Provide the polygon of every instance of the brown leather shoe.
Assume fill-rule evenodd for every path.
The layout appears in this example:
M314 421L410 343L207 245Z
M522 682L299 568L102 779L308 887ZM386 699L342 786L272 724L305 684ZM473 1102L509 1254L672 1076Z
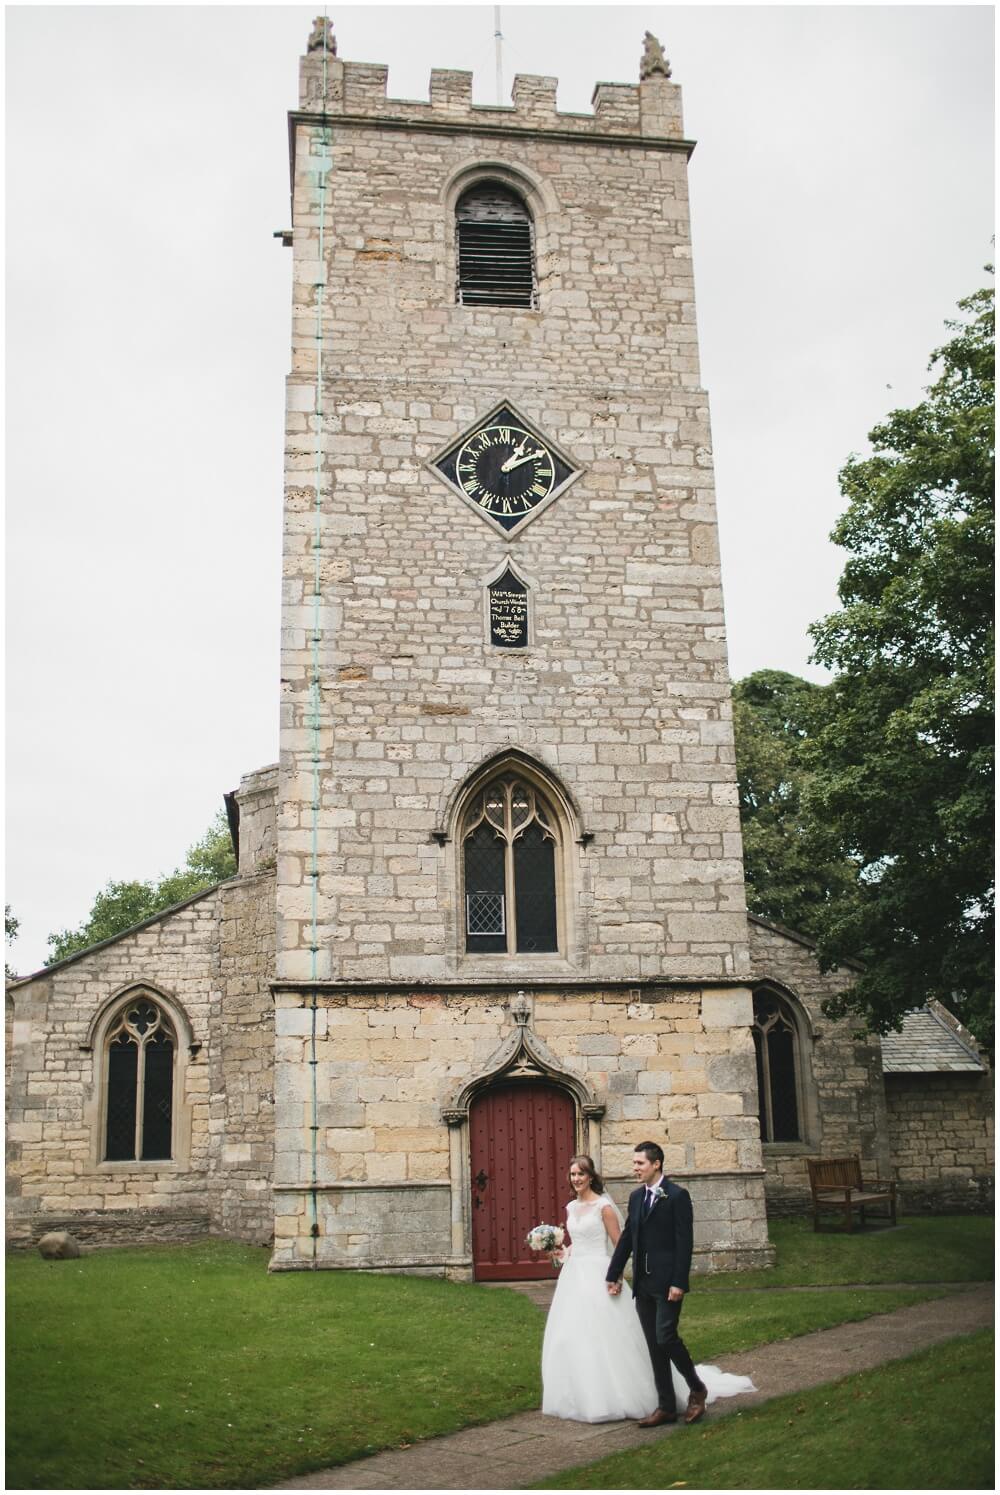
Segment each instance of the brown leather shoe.
M638 1421L638 1427L651 1428L665 1424L676 1423L678 1419L676 1413L657 1408L652 1414Z
M707 1389L703 1387L699 1390L691 1391L684 1416L684 1424L692 1424L705 1415L707 1396Z

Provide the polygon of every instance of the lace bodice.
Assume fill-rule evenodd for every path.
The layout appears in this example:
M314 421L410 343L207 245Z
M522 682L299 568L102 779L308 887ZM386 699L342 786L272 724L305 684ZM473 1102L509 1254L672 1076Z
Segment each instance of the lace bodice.
M602 1209L613 1203L607 1195L603 1195L586 1204L573 1199L567 1206L567 1219L574 1257L583 1255L609 1257L612 1249L602 1216Z

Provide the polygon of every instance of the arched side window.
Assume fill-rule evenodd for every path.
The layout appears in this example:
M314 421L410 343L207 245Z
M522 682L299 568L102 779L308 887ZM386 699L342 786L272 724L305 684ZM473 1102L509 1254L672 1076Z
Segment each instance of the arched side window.
M560 947L557 865L561 850L559 818L538 789L514 773L496 777L474 795L462 818L461 833L464 886L466 952L521 954L556 952Z
M494 182L475 185L462 195L456 207L457 273L457 303L470 306L495 306L533 309L537 307L534 234L532 218L522 198L510 188Z
M790 1005L772 989L760 989L754 993L753 1006L754 1013L753 1032L756 1056L761 1135L762 1142L798 1142L803 1140L802 1065L799 1028Z
M106 1105L103 1156L105 1161L168 1160L173 1156L173 1113L174 1073L177 1045L174 1029L161 1007L144 994L127 1003L110 1025L105 1040Z

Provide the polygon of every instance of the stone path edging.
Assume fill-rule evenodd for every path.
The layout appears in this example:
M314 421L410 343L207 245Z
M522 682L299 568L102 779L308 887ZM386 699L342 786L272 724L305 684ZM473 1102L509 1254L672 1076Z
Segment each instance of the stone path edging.
M682 1425L645 1431L631 1422L593 1425L567 1422L533 1411L372 1456L289 1480L276 1488L324 1490L517 1489L546 1476L664 1437L689 1435ZM993 1284L978 1284L937 1299L718 1359L719 1368L752 1376L757 1392L719 1402L717 1416L756 1406L790 1392L805 1390L909 1355L927 1347L993 1325Z

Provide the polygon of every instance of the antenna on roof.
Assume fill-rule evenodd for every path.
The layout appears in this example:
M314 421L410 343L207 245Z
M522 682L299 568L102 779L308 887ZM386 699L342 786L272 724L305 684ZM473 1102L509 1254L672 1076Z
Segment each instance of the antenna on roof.
M496 5L494 9L494 29L496 72L496 106L501 106L503 102L502 43L502 38L500 15L500 6Z

